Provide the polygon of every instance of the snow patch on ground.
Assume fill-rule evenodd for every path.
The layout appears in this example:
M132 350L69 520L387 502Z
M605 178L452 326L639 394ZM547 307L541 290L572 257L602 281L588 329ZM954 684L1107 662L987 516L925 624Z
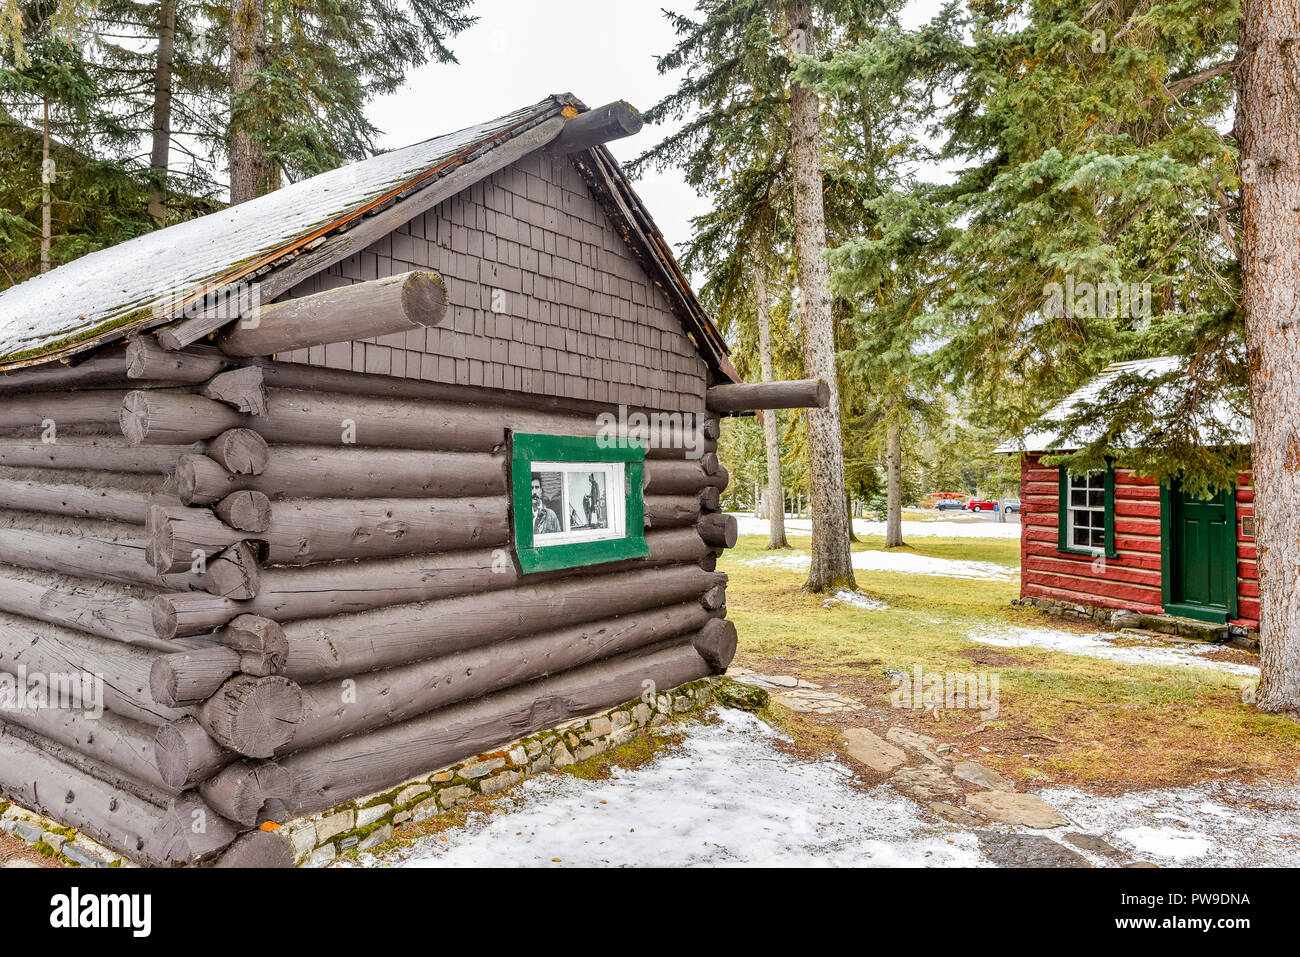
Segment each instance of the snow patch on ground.
M868 610L884 610L888 608L887 604L871 597L860 591L852 591L845 589L840 589L830 597L824 600L824 606L829 608L839 604L845 604L856 608Z
M1102 835L1108 843L1138 859L1166 866L1295 866L1300 848L1300 785L1251 785L1238 782L1214 782L1190 787L1134 792L1116 797L1101 797L1071 788L1048 789L1038 794L1086 831Z
M853 569L874 572L891 572L994 581L1017 581L1018 570L989 562L959 560L930 557L907 552L855 551L852 555ZM806 570L812 561L807 554L792 553L771 556L745 561L747 565L776 567L799 571Z
M935 518L923 520L905 520L901 522L904 539L911 537L992 538L1019 539L1021 525L1017 522L1002 522L966 519ZM765 519L755 519L752 514L733 513L737 519L739 535L768 535L770 531L769 521ZM885 523L855 519L853 525L855 534L884 537L885 533ZM787 534L798 535L811 535L811 520L787 517L785 523Z
M499 866L972 866L980 863L976 838L948 826L923 823L917 806L884 786L867 792L851 786L852 771L834 760L802 761L773 747L781 734L744 712L719 708L717 723L692 726L685 740L643 767L628 771L616 769L608 781L586 781L560 773L529 778L507 796L508 813L472 814L466 827L419 839L386 860L361 854L360 866L432 867Z
M1206 668L1246 677L1259 677L1259 667L1247 663L1210 660L1204 656L1220 647L1208 644L1165 644L1122 646L1114 644L1118 635L1107 633L1079 633L1047 628L1021 627L1008 627L992 630L971 632L967 637L974 642L1001 647L1035 647L1063 653L1099 658L1126 663Z

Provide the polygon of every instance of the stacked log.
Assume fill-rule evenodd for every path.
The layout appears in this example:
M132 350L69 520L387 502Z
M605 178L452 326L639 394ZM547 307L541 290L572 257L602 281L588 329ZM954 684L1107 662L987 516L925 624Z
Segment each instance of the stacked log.
M80 829L137 862L234 865L289 863L273 822L321 810L535 730L638 697L646 680L664 689L725 669L735 649L734 630L725 620L725 576L714 572L717 553L734 542L734 523L718 511L728 476L716 459L717 417L703 420L703 444L681 424L668 429L671 448L652 449L644 468L647 558L522 576L512 558L507 440L510 430L595 436L601 427L593 417L558 408L530 408L517 396L492 403L385 377L306 370L265 359L267 345L337 332L374 317L349 296L337 328L315 328L310 302L264 308L261 327L222 335L225 352L204 345L168 352L147 336L70 368L38 368L0 378L0 530L0 671L10 676L72 672L100 677L102 716L89 717L85 702L0 710L0 792ZM432 324L440 319L437 290L423 279L394 284L382 294L391 309L420 312L383 320ZM183 818L198 812L212 821L201 838L184 833Z

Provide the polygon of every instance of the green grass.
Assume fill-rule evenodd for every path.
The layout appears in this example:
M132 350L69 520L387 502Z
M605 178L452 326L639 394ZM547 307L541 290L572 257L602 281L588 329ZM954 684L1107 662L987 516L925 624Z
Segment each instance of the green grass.
M925 732L988 747L988 763L1020 779L1108 786L1150 786L1202 780L1226 773L1293 773L1300 764L1300 726L1287 718L1263 714L1240 700L1244 678L1208 669L1126 664L1032 648L995 648L968 640L972 630L1017 625L1091 631L1011 604L1019 584L880 572L854 572L859 590L889 606L882 610L861 609L803 592L803 572L746 563L769 555L764 537L746 535L718 566L729 574L728 612L742 635L737 663L768 673L794 673L860 699L873 708L887 709L894 684L887 670L910 673L917 664L927 673L997 674L1000 714L987 723L973 710L951 709L928 713L891 709L892 720L924 720ZM1018 540L916 538L902 550L937 558L983 561L1013 568L1019 565ZM883 539L872 536L853 549L883 550ZM808 538L790 538L796 550L807 552Z

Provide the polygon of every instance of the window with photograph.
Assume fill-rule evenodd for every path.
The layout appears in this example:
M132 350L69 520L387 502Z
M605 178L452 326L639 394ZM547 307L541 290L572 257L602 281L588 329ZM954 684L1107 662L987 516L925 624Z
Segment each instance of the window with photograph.
M515 433L511 438L513 505L517 556L522 572L563 568L643 556L649 553L644 541L642 484L644 445L631 443L624 447L606 448L594 438Z
M1099 555L1114 556L1113 522L1114 474L1112 469L1083 473L1074 473L1062 468L1060 485L1059 546L1060 550Z

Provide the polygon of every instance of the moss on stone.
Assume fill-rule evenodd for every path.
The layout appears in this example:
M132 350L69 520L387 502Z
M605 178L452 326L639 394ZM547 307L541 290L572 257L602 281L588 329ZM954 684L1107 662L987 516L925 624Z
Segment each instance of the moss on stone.
M741 683L730 678L724 678L713 690L714 701L722 706L754 713L760 712L769 704L770 696L766 689Z

